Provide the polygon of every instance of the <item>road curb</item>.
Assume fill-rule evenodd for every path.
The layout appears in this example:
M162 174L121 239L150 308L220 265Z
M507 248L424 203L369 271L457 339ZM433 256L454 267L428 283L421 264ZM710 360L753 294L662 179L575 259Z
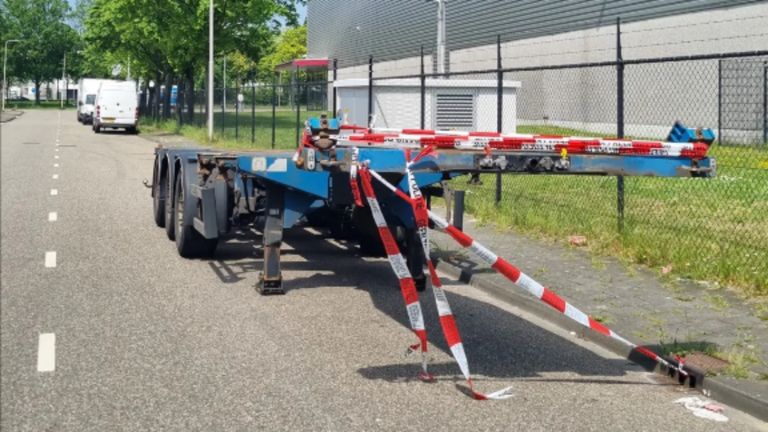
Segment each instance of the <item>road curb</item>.
M763 421L768 421L768 395L755 396L738 388L724 379L717 377L706 377L704 373L692 368L690 378L676 377L675 373L645 357L634 352L625 345L613 339L587 329L530 296L510 289L508 285L502 286L491 279L475 273L470 269L460 267L434 254L432 257L437 269L461 281L479 289L501 300L512 304L526 311L555 324L618 355L627 358L648 370L652 370L661 375L675 379L681 384L697 389L705 395L746 413Z
M24 112L22 111L5 111L5 113L0 113L0 123L6 123L11 121L21 116Z

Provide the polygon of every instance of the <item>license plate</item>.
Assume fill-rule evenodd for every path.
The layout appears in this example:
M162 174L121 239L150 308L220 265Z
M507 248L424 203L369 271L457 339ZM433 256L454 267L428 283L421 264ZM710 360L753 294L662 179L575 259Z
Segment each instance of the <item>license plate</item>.
M103 120L101 121L106 122L114 122L115 120L115 118L113 117L105 117L101 119Z

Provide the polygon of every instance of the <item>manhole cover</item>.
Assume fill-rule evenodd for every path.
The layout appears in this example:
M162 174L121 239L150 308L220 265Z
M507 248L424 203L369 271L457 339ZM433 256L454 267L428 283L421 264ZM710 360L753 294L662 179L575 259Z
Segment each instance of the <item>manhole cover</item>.
M701 352L692 352L684 357L686 364L694 367L706 373L719 373L726 369L730 365L727 361L714 357L708 355Z

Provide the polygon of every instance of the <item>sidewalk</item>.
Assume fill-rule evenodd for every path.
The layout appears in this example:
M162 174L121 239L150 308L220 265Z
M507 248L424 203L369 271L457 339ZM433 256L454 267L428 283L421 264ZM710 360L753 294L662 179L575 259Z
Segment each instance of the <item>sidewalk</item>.
M685 280L664 281L650 269L626 265L614 259L593 257L587 251L559 243L533 239L511 232L501 233L492 227L478 226L469 215L465 215L464 231L479 242L567 300L575 306L631 341L641 345L647 345L660 354L685 353L688 364L708 375L695 386L723 402L766 420L768 415L768 322L757 317L755 311L741 299L723 289L710 289ZM432 231L433 253L439 260L438 268L498 296L553 320L623 355L630 354L628 350L599 335L582 328L523 291L464 249L443 233ZM710 355L729 356L733 362L725 363ZM434 209L443 214L445 209Z
M18 111L6 110L0 113L0 123L4 123L12 120L18 117L23 114L23 111Z

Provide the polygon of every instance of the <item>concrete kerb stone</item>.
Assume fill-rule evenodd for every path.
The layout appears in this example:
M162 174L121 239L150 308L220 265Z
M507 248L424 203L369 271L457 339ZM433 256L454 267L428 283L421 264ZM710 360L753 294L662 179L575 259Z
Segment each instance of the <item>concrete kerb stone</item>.
M23 114L23 111L11 111L7 110L1 113L0 114L0 122L4 123L15 119Z
M473 272L469 269L462 268L444 259L437 253L433 253L432 257L437 269L454 278L479 289L501 300L509 303L565 329L579 337L592 342L616 354L634 362L646 369L675 380L679 383L700 390L703 394L764 421L768 421L768 395L757 395L740 389L743 383L718 377L706 377L704 373L694 368L686 367L690 374L690 378L685 378L645 357L634 352L625 345L615 340L585 328L536 299L521 292L517 292L508 285L502 286L490 278Z

